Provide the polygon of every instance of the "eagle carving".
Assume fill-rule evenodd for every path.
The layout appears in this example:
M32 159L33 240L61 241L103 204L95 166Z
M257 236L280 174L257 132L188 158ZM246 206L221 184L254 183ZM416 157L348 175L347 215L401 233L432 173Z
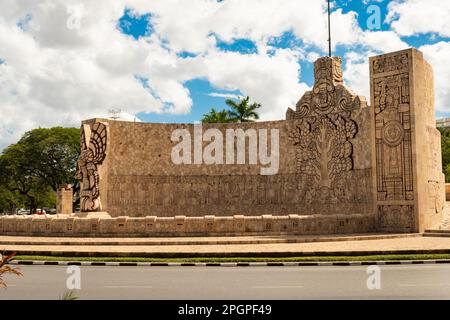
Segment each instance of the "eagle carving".
M98 165L101 165L105 159L106 155L107 141L107 128L105 124L101 123L96 123L92 126L84 124L81 128L81 139L80 143L81 147L81 153L77 163L77 170L76 177L80 182L80 204L82 212L94 212L101 211L102 209L100 198L100 179L98 169Z

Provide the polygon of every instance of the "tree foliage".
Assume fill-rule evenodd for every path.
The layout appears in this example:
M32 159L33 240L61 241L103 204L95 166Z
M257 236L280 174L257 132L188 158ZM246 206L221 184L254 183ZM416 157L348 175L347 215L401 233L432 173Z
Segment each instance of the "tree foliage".
M228 123L232 121L229 117L228 111L224 110L220 111L216 111L213 107L210 113L204 115L202 121L204 123Z
M261 104L257 103L250 103L250 97L247 96L246 98L240 98L238 102L234 101L236 100L228 99L226 100L226 104L232 109L229 112L229 116L232 120L232 122L253 122L259 119L259 114L257 113L257 109L261 108Z
M29 208L33 211L42 206L53 207L55 203L55 193L60 185L76 183L75 177L76 165L80 150L79 143L79 129L57 127L48 129L37 129L27 132L20 141L6 148L0 156L0 208L9 205L10 209L22 206Z
M250 103L250 99L248 96L245 98L241 98L237 101L228 98L225 102L230 109L228 110L216 111L213 107L210 113L204 115L202 121L204 123L225 123L248 122L253 122L259 119L259 115L257 111L262 105L258 103Z
M445 174L447 183L450 183L450 129L442 129L442 128L438 130L440 130L442 138L441 140L442 146L442 153L443 171Z

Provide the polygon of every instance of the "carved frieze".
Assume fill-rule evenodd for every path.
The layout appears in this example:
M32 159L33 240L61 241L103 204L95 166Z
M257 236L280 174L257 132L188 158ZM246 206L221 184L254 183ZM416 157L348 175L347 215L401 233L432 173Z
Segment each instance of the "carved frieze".
M383 73L397 71L408 71L409 67L409 57L408 53L402 53L392 56L384 56L378 59L373 62L373 70L374 74L378 74Z
M391 205L391 206L388 205L384 206L378 206L379 225L381 229L387 228L392 230L393 229L400 231L408 231L413 230L416 222L415 219L414 206L406 205L401 205L397 206Z

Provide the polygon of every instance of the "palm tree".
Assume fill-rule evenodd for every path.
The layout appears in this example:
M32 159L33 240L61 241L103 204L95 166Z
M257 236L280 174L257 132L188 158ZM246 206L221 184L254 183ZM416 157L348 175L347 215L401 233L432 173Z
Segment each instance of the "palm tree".
M4 280L3 279L3 275L10 274L12 274L18 276L24 276L21 272L14 268L7 265L9 262L13 260L17 253L13 253L13 254L5 256L5 255L0 254L0 288L6 288L7 286Z
M230 122L229 114L228 111L224 110L220 111L216 111L213 107L211 111L210 112L210 113L204 115L202 121L204 123L226 123Z
M255 103L250 104L250 99L248 96L245 98L239 98L239 103L231 99L226 99L226 103L232 110L228 112L229 114L229 118L231 118L232 122L253 122L259 119L259 114L255 111L261 107L261 104Z

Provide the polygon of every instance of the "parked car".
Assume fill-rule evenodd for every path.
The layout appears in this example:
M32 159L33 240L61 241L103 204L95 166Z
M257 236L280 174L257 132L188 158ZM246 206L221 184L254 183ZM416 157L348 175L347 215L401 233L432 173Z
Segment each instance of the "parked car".
M45 209L46 213L51 215L55 215L57 214L57 210L55 209Z
M45 210L37 209L35 213L37 215L45 215L46 213L46 211Z

